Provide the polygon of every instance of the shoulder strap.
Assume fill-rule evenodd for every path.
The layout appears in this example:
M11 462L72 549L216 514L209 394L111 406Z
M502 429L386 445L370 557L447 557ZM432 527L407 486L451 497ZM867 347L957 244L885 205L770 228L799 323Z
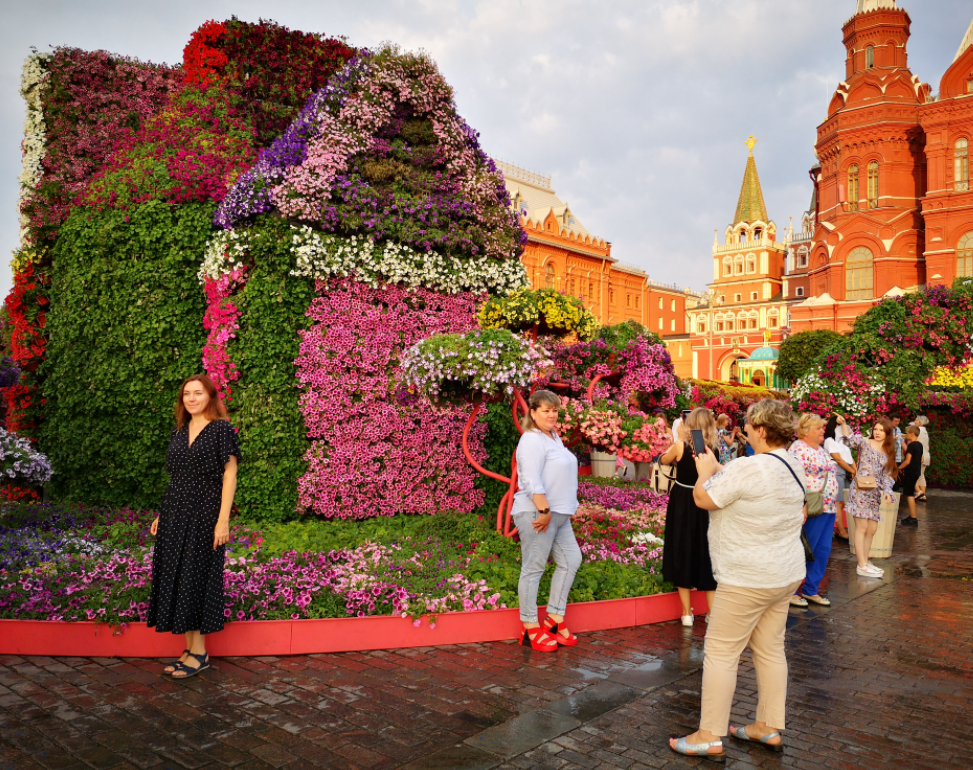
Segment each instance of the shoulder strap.
M766 453L783 463L789 472L802 490L803 495L806 503L806 491L803 484L800 481L796 474L787 462L782 457L775 455L771 452L772 453Z

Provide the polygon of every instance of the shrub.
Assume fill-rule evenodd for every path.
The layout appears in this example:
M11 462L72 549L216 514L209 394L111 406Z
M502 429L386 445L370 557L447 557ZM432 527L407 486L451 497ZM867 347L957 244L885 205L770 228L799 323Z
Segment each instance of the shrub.
M829 330L811 330L790 335L781 345L777 367L777 374L786 381L795 383L815 366L821 353L829 347L838 343L842 340L842 336L836 332Z

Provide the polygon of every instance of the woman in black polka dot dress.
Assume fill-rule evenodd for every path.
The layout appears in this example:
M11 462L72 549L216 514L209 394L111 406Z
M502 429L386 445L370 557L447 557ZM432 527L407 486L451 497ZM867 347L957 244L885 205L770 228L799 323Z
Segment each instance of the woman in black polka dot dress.
M185 633L186 649L179 660L166 667L165 672L178 679L192 676L210 666L203 636L223 630L224 622L224 549L229 536L229 518L236 487L238 461L241 457L235 432L213 382L204 375L195 375L183 383L176 406L176 424L166 456L166 468L170 475L170 483L162 503L160 516L152 523L151 532L156 538L153 556L152 588L146 624L163 633Z

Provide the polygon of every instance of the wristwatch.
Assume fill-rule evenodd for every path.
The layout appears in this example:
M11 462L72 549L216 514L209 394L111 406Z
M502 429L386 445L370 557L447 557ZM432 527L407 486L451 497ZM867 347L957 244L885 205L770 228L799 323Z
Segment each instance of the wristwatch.
M538 509L538 513L541 515L547 515L551 512L549 506L548 508Z

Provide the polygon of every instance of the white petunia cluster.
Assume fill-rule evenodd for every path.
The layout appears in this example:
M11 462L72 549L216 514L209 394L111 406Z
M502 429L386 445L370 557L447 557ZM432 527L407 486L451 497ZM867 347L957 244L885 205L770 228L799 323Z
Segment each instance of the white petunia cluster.
M639 532L632 536L631 540L633 544L641 544L663 546L664 544L664 539L655 535L650 532Z
M205 284L206 279L217 280L224 276L229 274L244 266L244 261L251 248L251 237L248 229L220 231L209 240L205 249L202 263L196 276L201 284Z
M51 58L51 54L33 53L25 59L21 76L20 93L26 104L26 117L24 127L24 138L21 145L22 155L22 170L19 177L20 187L20 198L18 210L22 210L23 204L29 200L40 182L43 170L42 161L46 151L46 138L42 99L43 86L47 79L47 61ZM30 244L27 214L20 213L20 245L25 248Z
M516 259L502 261L487 257L461 259L432 252L418 252L407 246L391 242L379 246L370 238L355 236L345 238L318 232L307 226L293 228L292 242L296 257L296 267L291 274L320 280L353 275L360 281L374 288L384 283L426 288L450 294L488 292L494 294L507 294L529 284L524 266Z

